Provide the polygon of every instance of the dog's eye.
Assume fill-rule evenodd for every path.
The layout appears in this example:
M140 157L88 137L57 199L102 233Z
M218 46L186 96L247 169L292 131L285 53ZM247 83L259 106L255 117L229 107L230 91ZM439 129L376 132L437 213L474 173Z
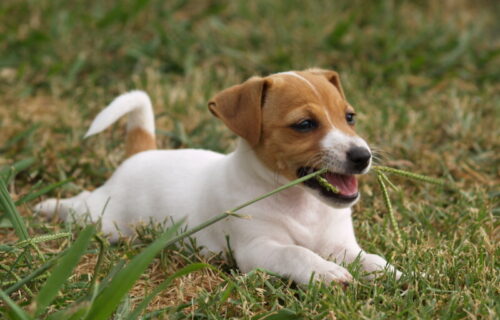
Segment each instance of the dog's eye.
M318 123L314 120L310 119L305 119L307 120L303 120L295 124L291 125L292 128L297 131L302 132L308 132L313 130L317 128L318 127Z
M346 114L346 120L349 125L354 125L355 123L355 113L354 113L351 112Z

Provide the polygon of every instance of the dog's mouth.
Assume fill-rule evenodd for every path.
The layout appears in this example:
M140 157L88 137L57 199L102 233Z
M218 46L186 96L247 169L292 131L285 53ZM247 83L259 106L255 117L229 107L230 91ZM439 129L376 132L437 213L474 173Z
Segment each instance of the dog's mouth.
M356 200L359 194L358 189L358 183L356 178L354 175L342 174L328 171L318 176L302 182L308 187L320 191L321 195L325 197L344 202L350 202ZM297 170L297 174L299 178L317 171L320 169L309 167L302 167Z

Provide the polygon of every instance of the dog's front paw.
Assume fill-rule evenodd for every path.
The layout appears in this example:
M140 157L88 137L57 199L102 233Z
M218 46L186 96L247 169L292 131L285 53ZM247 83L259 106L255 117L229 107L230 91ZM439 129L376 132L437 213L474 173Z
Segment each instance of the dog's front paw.
M347 269L336 264L332 262L326 260L313 267L312 273L314 273L314 279L329 284L333 282L337 283L346 284L350 283L354 280L352 276Z
M398 280L402 277L402 273L380 256L373 254L365 254L362 259L362 263L364 270L369 273L365 278L370 280L377 278L385 274L391 274Z

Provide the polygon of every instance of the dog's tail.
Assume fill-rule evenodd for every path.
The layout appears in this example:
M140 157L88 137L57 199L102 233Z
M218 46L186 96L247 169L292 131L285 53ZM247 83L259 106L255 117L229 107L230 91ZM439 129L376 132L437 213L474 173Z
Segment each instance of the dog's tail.
M127 126L126 151L127 157L146 150L156 149L155 132L154 114L151 101L149 97L145 92L136 90L121 95L116 98L103 110L99 113L92 123L89 129L85 135L85 139L104 130L126 114L129 114Z

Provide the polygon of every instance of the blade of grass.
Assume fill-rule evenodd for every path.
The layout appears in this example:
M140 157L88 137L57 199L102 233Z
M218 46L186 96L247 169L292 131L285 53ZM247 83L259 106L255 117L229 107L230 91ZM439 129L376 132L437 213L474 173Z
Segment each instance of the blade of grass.
M18 249L18 248L8 245L0 245L0 252L10 252Z
M99 274L100 268L102 265L102 263L106 249L105 240L101 237L99 235L95 235L95 239L96 239L99 245L99 251L98 258L96 264L94 268L93 277L92 276L91 284L89 290L90 292L94 291L97 282L97 278Z
M398 187L393 184L387 176L381 171L376 172L379 174L380 174L384 182L391 188L395 191L400 191Z
M90 306L90 304L88 301L86 301L76 304L73 304L69 307L51 314L45 319L47 320L63 320L82 319L86 313Z
M16 282L21 280L19 276L14 272L14 268L6 266L7 265L0 264L0 268L4 270L8 273L15 279L16 279ZM24 289L32 298L33 294L33 293L29 287L25 286L24 285Z
M101 319L108 319L112 313L118 306L123 298L124 298L135 282L141 275L157 254L165 247L165 243L171 239L182 225L183 220L175 224L165 232L156 240L130 261L127 266L120 270L116 275L102 291L96 299L87 315L86 319L90 319L94 320Z
M229 211L234 213L235 212L254 203L264 199L277 193L301 183L312 178L327 172L327 168L324 168L295 180L292 181L282 186L275 189L270 192L263 195L253 200L251 200Z
M274 311L267 313L263 315L258 315L252 318L252 320L288 320L303 319L303 317L292 310L285 308L278 311Z
M373 169L377 171L381 171L383 172L390 173L402 176L411 179L418 181L425 182L429 183L443 186L452 187L444 180L430 177L403 170L389 167L381 166L374 166Z
M28 320L33 319L22 309L2 290L0 290L0 296L11 309L14 314L20 319L24 320Z
M64 251L43 264L43 265L38 268L30 274L22 279L18 282L13 285L4 291L8 294L10 294L17 290L30 281L35 278L42 274L47 270L51 268L58 260L60 257L66 253L66 251Z
M205 268L210 268L211 266L207 264L201 263L194 263L187 266L176 272L165 280L159 285L147 296L143 300L128 316L126 319L129 320L137 319L143 311L149 304L153 298L168 287L173 280L177 278L199 270Z
M87 226L81 233L64 256L62 257L60 261L54 269L51 275L37 296L36 301L36 310L35 314L38 315L42 314L46 307L50 304L57 294L60 289L71 275L73 270L76 266L81 257L86 251L91 239L95 233L95 226Z
M31 166L35 161L35 159L33 158L28 158L19 161L15 163L10 166L0 169L0 180L4 180L6 184L9 183L10 180L15 174L24 170Z
M392 204L389 197L388 191L383 178L382 173L377 172L377 179L380 186L381 187L385 205L386 205L389 215L391 223L395 231L397 239L397 243L400 244L401 240L401 235L397 222L395 218L394 213L392 206Z
M219 300L220 303L225 303L228 299L230 296L236 285L235 286L234 282L228 282L227 285L227 287L222 294Z
M113 267L109 273L99 282L98 289L98 294L100 294L104 288L106 288L119 271L121 271L124 267L126 263L126 261L124 260L120 260L116 263L115 263Z
M99 289L99 285L97 284L93 286L91 284L89 294L78 299L76 301L65 308L57 311L49 315L46 319L49 320L63 320L78 319L80 320L84 318L90 309L93 302L98 295ZM94 275L95 278L95 272Z
M18 248L22 248L32 244L42 243L43 242L55 240L66 237L70 237L72 233L64 232L62 233L58 233L50 235L51 234L34 237L28 240L26 240L20 241L12 245L15 247Z
M9 218L13 226L16 233L21 240L29 240L29 235L26 226L22 218L18 212L14 203L8 192L5 182L0 178L0 206Z
M0 152L3 152L7 150L12 146L29 136L37 129L41 126L37 123L13 137L9 140L1 147L0 148Z

